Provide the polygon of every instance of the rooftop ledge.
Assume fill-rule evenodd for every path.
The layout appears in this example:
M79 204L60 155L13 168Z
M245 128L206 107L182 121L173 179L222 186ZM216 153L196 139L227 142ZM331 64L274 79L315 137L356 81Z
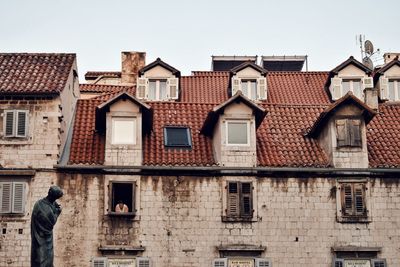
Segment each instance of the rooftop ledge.
M251 245L228 245L224 246L220 246L216 248L220 251L245 251L260 252L264 252L266 249L266 247L259 245L261 246Z

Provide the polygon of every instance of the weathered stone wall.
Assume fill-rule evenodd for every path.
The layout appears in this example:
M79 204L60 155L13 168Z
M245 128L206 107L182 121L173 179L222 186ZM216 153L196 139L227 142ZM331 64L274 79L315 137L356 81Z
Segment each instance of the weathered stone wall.
M51 168L56 164L59 157L60 149L60 122L62 114L59 105L59 99L52 99L51 97L43 98L10 98L4 97L0 99L0 114L3 114L4 110L28 110L29 114L28 121L29 121L27 138L5 138L4 135L3 123L4 117L0 115L0 166L6 168Z
M197 266L211 266L212 260L219 257L217 246L240 244L265 246L266 250L261 256L271 259L274 267L296 266L300 263L306 266L331 266L332 256L331 248L335 246L383 247L379 256L387 259L388 266L400 266L398 252L400 241L400 183L389 180L370 179L370 202L372 223L337 223L336 218L336 180L331 178L254 178L254 187L257 192L254 206L258 214L256 222L238 223L222 222L223 208L223 181L231 177L143 177L137 180L140 200L137 208L139 215L134 218L108 216L105 212L106 200L105 196L108 192L107 179L103 175L59 174L50 173L38 173L29 185L29 211L37 199L46 195L48 187L52 182L64 188L65 196L60 200L63 210L55 229L55 266L90 266L91 257L102 256L98 249L100 245L109 245L145 247L145 251L137 255L151 258L154 266L166 267ZM7 233L0 236L0 266L22 267L29 266L30 244L29 213L24 217L11 221L1 217L1 228L7 228ZM124 175L119 175L118 179L124 179ZM138 179L128 175L128 179ZM22 234L17 233L22 228Z

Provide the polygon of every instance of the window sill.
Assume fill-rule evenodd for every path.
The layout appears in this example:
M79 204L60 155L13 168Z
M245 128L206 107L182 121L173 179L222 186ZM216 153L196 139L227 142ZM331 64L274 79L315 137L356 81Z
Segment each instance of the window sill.
M365 216L340 216L342 217L338 217L337 220L340 223L368 223L372 222L372 221L371 217Z
M2 137L0 140L0 145L28 145L33 144L33 138L31 137L26 137L22 138L18 137Z
M133 217L131 218L135 217L136 214L133 212L108 212L107 215L111 217Z
M221 216L221 221L224 222L241 223L246 222L250 223L259 221L258 220L258 219L254 217L244 217L246 216L239 217L225 216Z

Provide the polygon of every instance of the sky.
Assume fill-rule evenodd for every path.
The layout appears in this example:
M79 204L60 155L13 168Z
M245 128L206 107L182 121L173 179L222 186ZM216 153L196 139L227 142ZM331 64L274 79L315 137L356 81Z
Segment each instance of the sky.
M356 35L361 34L382 51L373 58L380 59L385 52L400 52L400 30L398 19L400 8L400 0L330 0L281 0L277 1L265 0L197 0L167 0L163 1L147 0L12 0L0 0L0 52L51 52L76 53L81 83L85 71L119 71L121 67L121 51L146 51L146 63L150 63L158 57L181 71L182 75L189 75L192 70L211 70L211 55L308 55L309 70L331 70L352 55L361 61L359 44L356 40ZM378 60L374 64L381 64L383 60Z

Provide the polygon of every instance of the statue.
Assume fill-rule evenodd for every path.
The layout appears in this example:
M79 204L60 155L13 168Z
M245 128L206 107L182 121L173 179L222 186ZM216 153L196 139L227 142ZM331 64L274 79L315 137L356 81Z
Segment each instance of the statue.
M57 219L61 212L61 206L55 201L64 195L60 187L56 186L51 186L46 197L37 201L34 206L31 218L31 267L54 267L53 264L54 253L53 248L53 228L57 221Z

